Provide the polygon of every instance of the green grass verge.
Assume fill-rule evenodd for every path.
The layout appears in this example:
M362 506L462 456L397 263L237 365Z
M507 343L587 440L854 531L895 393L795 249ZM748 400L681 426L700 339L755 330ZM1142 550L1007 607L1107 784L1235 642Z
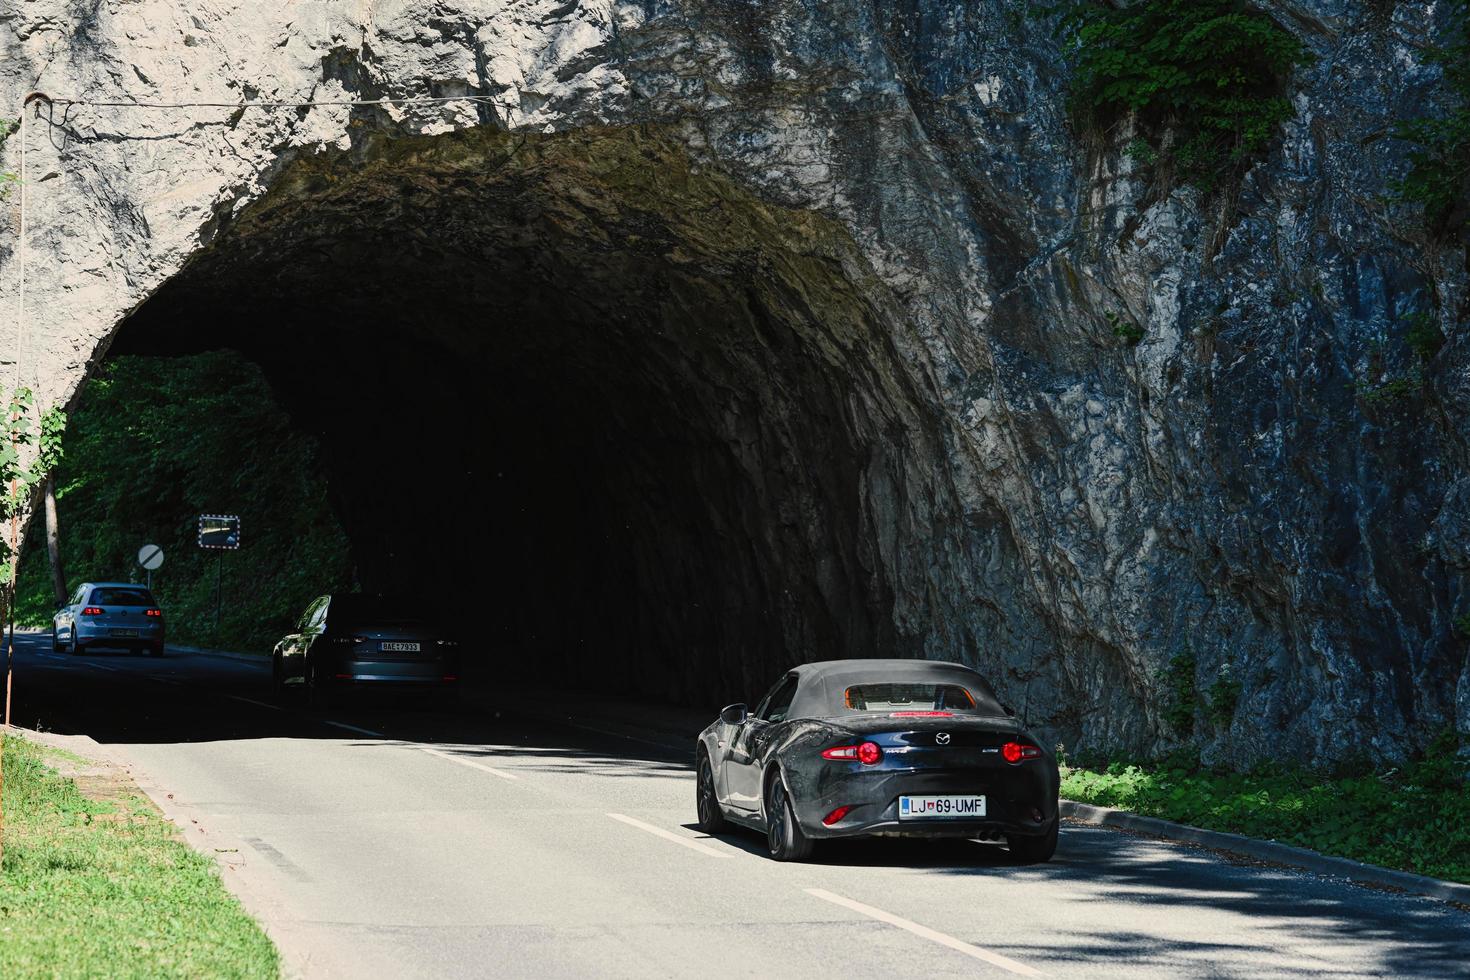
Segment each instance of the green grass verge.
M1061 793L1064 798L1171 820L1203 828L1274 840L1386 867L1470 884L1470 790L1466 762L1456 757L1453 738L1437 740L1424 759L1397 769L1364 775L1328 776L1303 770L1271 769L1242 774L1211 770L1184 753L1162 762L1139 765L1116 762L1103 767L1062 769Z
M278 954L268 938L221 883L213 863L178 840L175 828L139 796L97 801L82 795L74 781L62 777L46 765L44 749L12 736L4 744L4 855L0 875L0 977L208 977L271 978L279 976Z

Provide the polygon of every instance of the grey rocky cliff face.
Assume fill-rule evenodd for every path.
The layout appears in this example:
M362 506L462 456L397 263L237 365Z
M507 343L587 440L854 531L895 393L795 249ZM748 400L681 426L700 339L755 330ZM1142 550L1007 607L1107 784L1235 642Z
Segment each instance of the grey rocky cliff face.
M963 659L990 674L1003 694L1068 746L1153 751L1169 744L1159 673L1179 651L1192 651L1202 691L1223 675L1242 685L1231 717L1197 719L1207 757L1240 763L1284 753L1323 762L1360 755L1395 758L1449 725L1470 732L1470 661L1452 620L1470 612L1470 367L1463 250L1429 242L1385 192L1406 165L1391 125L1443 97L1422 48L1443 26L1433 4L1262 3L1317 56L1291 86L1296 115L1268 155L1224 201L1156 187L1123 156L1072 133L1057 42L1018 2L552 2L215 3L25 1L0 14L0 91L10 107L29 89L99 101L334 100L479 93L490 100L422 106L156 110L76 105L30 127L30 348L2 339L48 400L68 400L124 321L209 309L209 284L232 281L292 295L271 255L324 266L331 230L362 242L413 242L416 207L460 237L408 247L427 269L497 255L496 292L515 291L519 267L543 290L592 295L578 277L651 313L615 335L636 348L651 328L737 305L720 276L758 283L746 315L712 319L734 333L685 359L642 355L680 381L650 381L732 466L686 484L712 511L661 535L632 577L653 583L652 565L714 537L745 562L718 603L750 627L710 633L693 668L672 650L705 627L675 616L644 632L642 675L672 674L671 696L711 698L716 687L750 686L791 661L859 652ZM1415 370L1404 317L1437 308L1448 341L1406 395L1371 394ZM612 156L648 146L639 181L587 162L586 147ZM740 254L723 267L715 203L742 221ZM14 220L0 244L5 309L16 300ZM664 581L639 619L695 595ZM630 464L608 482L646 488L655 471ZM1143 328L1136 347L1112 335L1109 314ZM562 249L587 264L506 260ZM768 321L791 341L745 344ZM826 419L838 419L829 446L850 465L822 460ZM660 171L695 174L675 192L660 187ZM588 358L571 355L577 378L600 384ZM504 308L524 320L546 305L523 299ZM475 176L509 160L505 183ZM340 179L358 203L331 196ZM445 338L459 352L482 341Z

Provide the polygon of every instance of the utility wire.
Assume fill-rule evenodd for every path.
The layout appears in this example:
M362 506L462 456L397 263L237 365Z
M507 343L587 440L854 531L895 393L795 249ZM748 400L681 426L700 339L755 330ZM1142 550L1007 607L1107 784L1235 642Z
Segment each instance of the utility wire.
M326 100L211 102L203 101L169 102L108 101L59 97L55 98L45 97L49 103L72 106L140 108L146 109L213 108L239 109L244 108L297 108L317 106L356 106L433 104L463 101L496 104L492 97L481 95L462 95L458 96L430 97L425 96L360 100Z

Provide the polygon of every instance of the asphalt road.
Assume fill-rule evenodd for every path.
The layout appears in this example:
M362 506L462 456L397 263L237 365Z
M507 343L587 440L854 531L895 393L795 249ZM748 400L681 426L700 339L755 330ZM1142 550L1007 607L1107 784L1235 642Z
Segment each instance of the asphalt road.
M872 841L827 846L809 865L776 865L753 833L710 839L693 829L693 783L687 751L561 723L476 709L449 713L361 703L318 713L272 699L265 666L181 653L162 658L51 655L46 637L20 637L16 674L16 722L113 744L191 837L218 855L230 881L280 944L292 971L314 977L597 976L933 977L938 976L1466 976L1470 968L1470 914L1440 903L1370 889L1098 828L1066 825L1056 859L1043 866L1016 866L1000 846L976 842Z

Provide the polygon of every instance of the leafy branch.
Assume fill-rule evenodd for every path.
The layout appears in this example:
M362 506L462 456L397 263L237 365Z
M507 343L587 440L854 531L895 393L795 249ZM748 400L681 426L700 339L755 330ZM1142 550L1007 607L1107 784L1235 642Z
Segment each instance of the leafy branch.
M1312 61L1302 42L1241 0L1146 0L1117 7L1086 0L1064 3L1058 26L1073 63L1073 111L1083 123L1103 128L1131 115L1144 134L1129 145L1128 155L1146 165L1167 163L1179 177L1209 191L1241 170L1266 147L1279 125L1295 115L1284 89L1293 70Z
M1444 118L1421 117L1398 123L1394 135L1415 147L1408 153L1409 171L1391 187L1401 201L1421 206L1427 219L1435 231L1448 234L1458 231L1470 217L1470 209L1467 205L1470 189L1470 0L1452 0L1451 7L1453 22L1448 43L1429 52L1428 59L1442 65L1445 84L1455 98L1455 105Z
M30 389L20 386L11 391L8 400L0 387L0 403L5 404L0 422L0 523L8 524L18 519L28 510L34 493L43 484L62 456L61 436L65 426L65 414L60 408L53 408L40 415L38 425L33 421L34 397ZM14 594L16 556L14 542L0 534L0 580L3 584L4 600L0 613L8 613Z

